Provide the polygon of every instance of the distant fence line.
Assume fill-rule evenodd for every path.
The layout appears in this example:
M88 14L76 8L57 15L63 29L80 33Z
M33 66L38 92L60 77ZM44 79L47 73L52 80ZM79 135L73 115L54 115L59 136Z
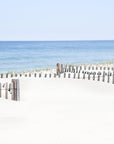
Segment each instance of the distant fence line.
M106 82L114 84L114 67L110 66L112 67L107 66L109 67L103 66L63 66L63 64L57 63L57 67L55 72L54 73L48 72L49 73L45 72L43 73L39 72L29 73L21 74L23 73L7 74L9 73L5 74L0 74L0 79L7 78L5 79L10 78L19 78L23 77L28 78L26 77L42 78L67 78L82 79L95 80L99 81Z
M73 73L74 73L73 76L73 78L82 79L86 79L91 80L89 79L100 81L106 82L114 84L114 67L98 66L68 66L62 67L64 66L60 63L57 63L57 74L58 76L62 74L63 72L64 74L64 78L66 77L66 73L70 73L68 74L68 78L70 78L72 74Z
M54 73L48 72L49 73L44 72L44 73L39 72L29 73L21 74L23 73L17 74L19 73L11 74L0 74L0 98L11 99L9 100L19 101L20 99L20 86L19 79L22 77L28 78L26 77L32 78L30 77L39 78L65 78L80 79L84 79L82 80L88 79L86 80L100 81L109 83L114 84L114 67L98 66L63 66L63 64L58 63L57 66L56 71ZM11 82L5 82L5 83L1 80L5 78L7 81L7 78L11 78Z

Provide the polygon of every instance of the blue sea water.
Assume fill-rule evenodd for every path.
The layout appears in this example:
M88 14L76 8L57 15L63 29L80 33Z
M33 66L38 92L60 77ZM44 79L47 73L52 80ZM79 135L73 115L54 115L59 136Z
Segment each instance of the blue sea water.
M113 61L114 63L114 41L0 41L0 73L9 72L15 71L16 72L31 70L42 69L55 67L57 62L59 62L65 64L82 64L99 63Z

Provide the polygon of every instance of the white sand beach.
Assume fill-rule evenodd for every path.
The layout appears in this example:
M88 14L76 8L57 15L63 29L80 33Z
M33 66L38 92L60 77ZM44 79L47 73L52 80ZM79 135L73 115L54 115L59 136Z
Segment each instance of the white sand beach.
M0 0L0 144L114 144L114 0Z
M21 99L19 102L17 101L6 100L2 98L0 100L0 144L6 144L10 143L13 144L23 144L27 143L40 144L114 144L114 84L100 82L98 81L68 78L33 78L35 77L28 78L20 77L20 93ZM6 79L1 80L6 82ZM9 81L12 78L8 78Z

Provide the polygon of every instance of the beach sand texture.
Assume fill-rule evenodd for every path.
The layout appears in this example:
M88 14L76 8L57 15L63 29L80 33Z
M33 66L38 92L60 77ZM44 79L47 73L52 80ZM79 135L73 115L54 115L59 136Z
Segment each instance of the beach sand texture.
M32 77L30 78L26 78L22 77L20 80L20 87L21 101L17 102L9 100L0 99L0 143L5 144L11 143L14 144L23 144L27 143L42 144L95 144L114 144L114 85L112 84L89 80L78 79L68 78L36 78ZM10 78L7 79L10 80Z

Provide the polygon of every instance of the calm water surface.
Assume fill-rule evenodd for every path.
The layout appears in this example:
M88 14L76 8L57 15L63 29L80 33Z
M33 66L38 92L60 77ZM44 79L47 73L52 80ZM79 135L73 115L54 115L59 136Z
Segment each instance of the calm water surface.
M15 72L23 71L39 69L43 69L48 68L55 67L56 63L60 62L64 64L80 64L99 63L113 61L114 63L114 41L25 41L17 41L19 42L13 41L10 42L6 41L2 42L1 40L0 45L0 73L3 72L8 72L17 71Z

